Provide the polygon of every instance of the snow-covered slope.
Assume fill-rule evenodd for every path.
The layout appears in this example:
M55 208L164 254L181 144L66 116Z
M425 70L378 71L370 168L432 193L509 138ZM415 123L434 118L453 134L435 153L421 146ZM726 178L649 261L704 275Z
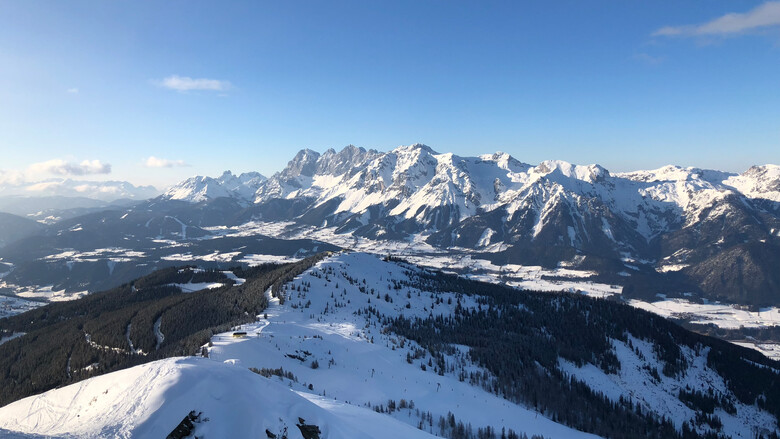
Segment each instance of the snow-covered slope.
M446 235L435 238L438 244L472 247L479 241L484 246L497 242L520 241L563 245L586 251L605 247L647 258L642 253L653 238L717 217L745 200L780 200L780 167L774 165L756 166L740 175L717 171L669 166L654 170L612 174L599 165L575 165L561 161L545 161L536 166L524 164L505 153L468 157L438 153L426 145L417 144L397 148L385 153L349 146L338 152L331 149L322 154L307 149L299 152L285 169L266 180L258 176L245 183L244 175L237 178L228 173L217 179L198 177L187 180L167 191L164 197L197 202L226 195L246 200L251 189L256 189L252 200L259 205L280 199L310 200L309 210L299 218L308 224L337 227L370 237L414 233L430 234L444 229ZM480 240L487 227L499 232ZM462 222L472 217L478 218L470 223Z
M169 188L161 197L165 199L187 201L195 203L222 197L235 198L242 201L250 200L261 183L265 181L265 177L256 172L243 173L237 176L226 170L220 177L216 178L204 176L197 176L191 177Z
M724 182L725 184L733 187L750 198L759 199L764 199L776 202L780 202L780 166L776 165L753 166L742 174L728 178Z
M409 146L402 146L386 153L349 146L337 153L331 149L322 155L310 150L301 151L282 172L275 174L257 190L255 203L263 203L275 198L312 198L314 207L329 205L325 215L332 215L332 220L348 221L353 220L360 224L396 217L400 221L409 219L435 227L454 223L475 213L481 205L494 203L498 194L503 188L515 185L514 175L527 167L503 153L478 157L461 157L451 154L439 154L426 145L417 144Z
M0 437L38 437L123 438L166 437L192 411L201 413L200 422L196 422L194 433L197 437L216 438L265 438L268 431L281 437L284 431L290 439L303 437L296 425L303 419L307 425L316 425L322 431L322 437L427 438L432 436L405 424L367 409L309 395L299 395L277 380L265 378L237 365L222 363L207 359L190 357L161 360L97 377L15 402L0 409Z
M366 253L338 253L323 260L282 287L258 321L233 329L246 334L238 337L233 331L215 335L205 348L209 358L172 358L101 376L0 407L0 437L34 437L39 434L60 437L160 437L170 432L189 411L203 412L194 432L200 437L264 437L265 432L282 433L287 426L288 438L298 437L298 418L321 429L324 437L454 437L450 425L462 423L475 434L478 429L504 430L553 438L594 438L561 424L533 408L516 402L484 382L497 384L489 370L476 361L469 345L453 345L436 353L393 331L390 322L398 317L454 321L460 316L499 305L488 296L448 292L436 279L430 271L404 263L391 262ZM536 363L542 374L576 378L617 405L629 400L643 413L653 412L667 420L679 431L687 424L703 435L719 422L727 437L752 438L755 432L770 433L777 430L776 419L758 405L742 403L732 392L732 387L708 360L713 345L680 345L682 371L666 374L670 359L661 359L664 349L653 335L624 332L624 339L608 339L617 367L609 372L587 360L577 365L559 356L552 366ZM540 295L515 305L521 313L551 312L559 306L570 311L564 297ZM712 417L706 417L681 395L695 390L717 399ZM551 309L525 307L535 300L549 301ZM541 330L555 340L555 329L546 325ZM668 326L659 328L678 344ZM589 322L606 316L591 314ZM578 316L560 311L575 322ZM736 356L733 361L755 364Z
M432 307L431 292L421 291L419 295L387 287L391 284L410 282L415 275L407 267L382 261L375 256L363 253L350 253L328 258L287 285L288 300L282 306L276 298L267 312L268 319L241 328L249 333L249 338L236 340L229 332L215 336L209 352L210 358L254 368L283 369L294 374L298 382L287 381L294 389L311 392L362 407L388 406L388 400L413 402L413 410L400 410L394 414L398 419L417 427L422 420L417 412L432 412L434 425L424 424L426 429L438 434L436 419L451 412L456 419L477 429L490 426L498 431L503 427L516 431L556 438L575 438L594 437L556 423L534 411L510 402L450 375L439 375L432 369L424 370L418 365L427 361L425 356L410 365L405 354L414 343L383 331L377 320L379 315L427 316L430 312L447 316L453 313L458 303L465 307L477 307L476 302L463 297L459 303L454 293L444 293L440 297L443 303ZM364 314L367 306L373 306L377 315Z
M385 262L374 256L362 253L347 253L326 259L287 285L284 305L274 298L264 320L241 328L250 334L246 339L235 339L229 332L215 336L209 352L210 358L251 367L283 370L294 374L296 380L284 380L295 389L313 391L324 397L368 407L387 406L388 401L413 401L415 410L433 413L434 425L422 427L438 435L435 418L449 414L475 428L489 426L549 437L583 437L590 436L556 423L529 408L513 403L458 378L458 372L437 373L432 367L424 368L429 354L410 361L408 352L415 349L415 342L382 329L384 318L402 315L408 318L434 316L451 317L459 305L466 309L479 307L474 297L430 291L413 287L419 269L403 264ZM559 369L588 383L594 391L603 393L616 402L621 397L635 401L644 408L673 421L679 430L684 422L694 424L695 411L681 402L678 393L685 388L706 392L711 388L718 394L729 395L725 383L715 370L707 366L707 352L683 349L690 367L681 376L653 378L663 366L652 344L629 336L633 343L630 349L624 342L613 340L614 351L622 366L618 374L606 374L592 363L578 368L562 359ZM737 403L737 415L717 411L730 437L752 437L752 427L758 425L776 429L774 417L754 407ZM467 347L461 346L458 354L447 358L447 363L462 367L467 373L483 370L470 360ZM420 417L410 410L399 410L392 415L412 425L419 425Z

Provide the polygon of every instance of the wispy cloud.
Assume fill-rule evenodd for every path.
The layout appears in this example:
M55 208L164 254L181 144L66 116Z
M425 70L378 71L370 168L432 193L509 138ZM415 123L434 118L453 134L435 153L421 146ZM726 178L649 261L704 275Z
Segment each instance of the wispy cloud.
M161 168L182 167L190 166L182 160L170 160L153 156L151 156L145 160L145 166L151 168Z
M192 91L218 91L223 92L232 88L232 84L228 81L224 80L201 78L193 78L184 76L172 75L161 80L152 81L156 84L163 87L181 92Z
M77 88L70 88L66 90L67 93L72 94L77 94L79 93L79 89Z
M80 163L70 162L60 159L54 159L43 162L35 163L29 166L28 172L36 174L71 175L79 176L83 175L102 174L107 174L111 172L111 165L107 163L103 163L99 160L85 160Z
M780 27L780 1L768 1L744 13L730 13L705 23L679 26L669 26L663 27L653 32L652 36L728 36L771 27Z

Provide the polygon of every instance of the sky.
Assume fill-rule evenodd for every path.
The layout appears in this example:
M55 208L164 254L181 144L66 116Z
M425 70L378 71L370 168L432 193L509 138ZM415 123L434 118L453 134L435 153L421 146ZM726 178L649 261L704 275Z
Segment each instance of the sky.
M349 144L386 151L401 145L424 143L438 151L467 156L503 151L528 164L555 158L579 164L599 163L614 172L660 167L669 164L742 172L753 164L780 163L780 2L728 1L447 1L118 1L0 1L0 185L54 177L99 180L123 180L163 188L189 176L254 171L269 175L281 170L299 149L339 149Z

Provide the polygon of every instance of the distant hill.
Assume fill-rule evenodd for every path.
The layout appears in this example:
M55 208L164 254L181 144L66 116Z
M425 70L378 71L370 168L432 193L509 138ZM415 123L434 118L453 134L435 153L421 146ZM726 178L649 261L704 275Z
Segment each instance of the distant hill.
M8 213L0 212L0 247L2 247L34 234L43 230L43 225L32 220Z

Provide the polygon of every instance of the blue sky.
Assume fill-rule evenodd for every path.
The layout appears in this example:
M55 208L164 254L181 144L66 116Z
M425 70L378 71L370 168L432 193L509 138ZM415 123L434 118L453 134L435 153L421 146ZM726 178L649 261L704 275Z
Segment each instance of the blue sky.
M65 176L89 179L117 179L162 187L194 174L218 175L227 168L237 172L256 170L268 175L282 168L299 149L339 149L348 144L387 151L401 144L426 143L438 151L470 156L502 150L527 163L559 159L581 164L598 163L613 171L654 168L668 163L742 172L752 164L780 163L780 2L730 1L550 1L540 2L372 1L117 1L24 1L0 1L0 181Z

